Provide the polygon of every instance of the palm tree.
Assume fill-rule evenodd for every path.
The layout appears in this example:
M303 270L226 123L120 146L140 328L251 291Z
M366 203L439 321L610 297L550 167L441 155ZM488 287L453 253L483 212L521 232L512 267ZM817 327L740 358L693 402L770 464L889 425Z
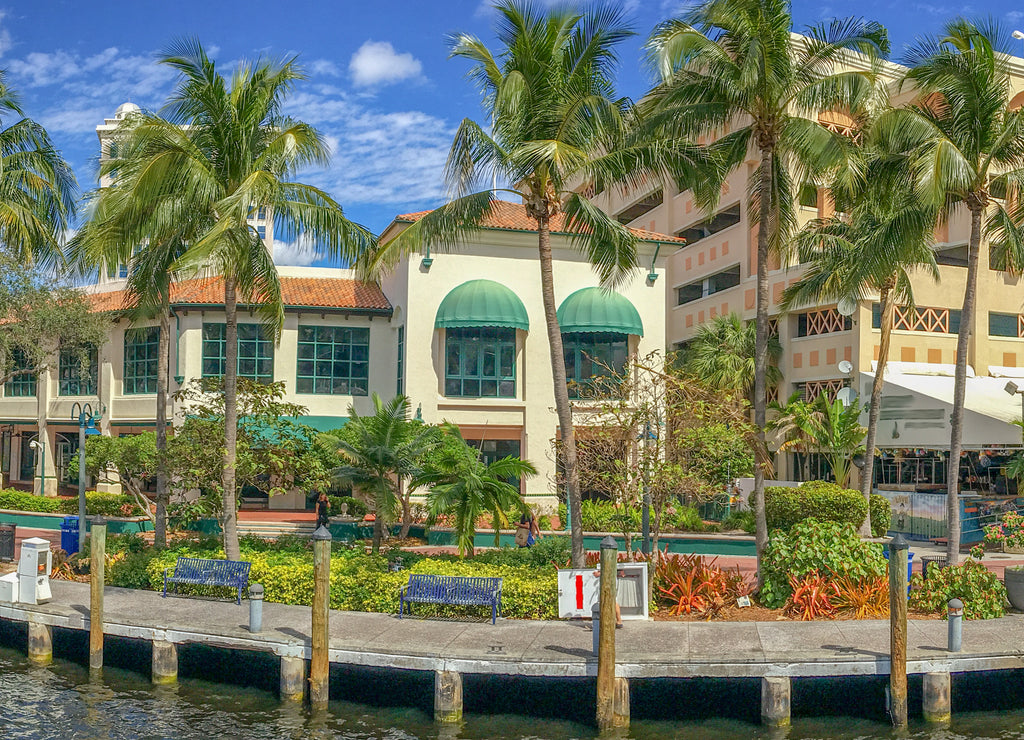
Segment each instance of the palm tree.
M910 105L884 113L875 127L875 138L887 151L902 152L923 201L942 210L947 219L961 206L971 215L966 278L958 336L951 427L947 506L947 558L950 563L958 562L960 538L959 495L959 471L970 337L974 323L981 240L984 234L999 247L1008 267L1019 271L1024 265L1024 236L1020 228L1024 215L1018 194L1024 182L1024 112L1008 109L1013 95L1006 34L993 22L978 23L960 18L948 22L941 35L922 39L907 54L908 71L902 81L919 95Z
M460 557L474 552L475 523L484 512L491 513L495 531L495 547L500 546L500 526L507 523L506 511L525 506L518 488L508 481L537 473L532 463L513 456L488 463L483 462L478 451L466 444L456 426L446 425L443 431L463 444L442 447L437 455L413 477L413 486L431 486L426 497L431 518L451 514L454 518L454 525Z
M239 300L257 307L263 319L279 337L283 318L280 284L270 253L249 220L259 208L273 215L276 237L289 241L304 233L326 256L354 260L375 243L370 232L346 219L340 206L323 191L293 179L303 167L326 165L330 151L323 137L310 125L286 117L281 110L288 93L305 75L294 58L279 60L260 59L240 64L228 81L196 40L183 40L172 45L159 60L179 73L179 80L160 115L141 114L128 133L137 160L132 167L117 171L117 186L135 213L149 213L157 223L149 222L158 238L150 243L162 249L168 243L161 237L173 231L175 224L197 224L184 252L171 267L186 274L209 270L223 277L225 302L225 444L223 454L223 522L225 553L230 560L239 558L236 518L237 366L237 308Z
M779 414L769 425L783 441L779 449L796 446L808 451L817 450L824 456L829 465L837 484L845 488L849 483L851 458L862 450L866 429L858 424L862 406L856 401L847 406L839 399L830 399L823 392L810 403L793 394L784 406L772 404Z
M361 417L352 405L348 408L349 419L338 440L338 451L345 463L334 471L336 477L356 485L372 497L375 515L373 543L373 553L379 552L385 521L392 522L400 500L400 492L403 481L419 472L421 458L438 442L434 428L408 419L410 404L409 397L399 394L385 404L375 392L372 397L374 415Z
M693 339L688 342L682 354L683 370L711 388L738 393L749 399L754 389L755 369L755 347L756 331L754 325L746 322L736 313L717 317L700 327ZM776 386L781 380L781 373L776 365L783 352L776 333L769 337L769 358L767 386Z
M662 82L650 94L651 124L683 135L715 136L729 124L735 129L717 139L709 148L722 159L726 173L744 164L751 149L758 153L759 166L752 178L750 208L757 231L756 323L754 391L754 422L759 434L753 493L758 556L769 541L763 506L764 475L769 464L765 444L769 328L768 259L771 252L785 256L790 234L795 230L793 182L803 182L809 172L818 177L848 163L855 148L848 138L817 123L821 111L840 110L855 112L872 91L872 72L835 69L845 53L857 52L873 59L888 52L887 34L879 24L856 19L833 20L830 24L810 27L802 38L793 35L790 5L786 0L708 0L678 18L659 24L648 42L650 63L660 72Z
M606 286L622 281L636 268L637 235L598 208L578 190L581 183L593 183L597 193L618 182L641 187L647 177L659 182L670 172L683 176L711 163L699 150L679 142L634 135L635 113L629 101L616 95L613 83L619 45L633 33L624 22L622 11L607 4L582 13L563 5L543 12L524 0L501 0L497 3L499 52L492 52L479 38L462 33L450 39L451 55L474 63L469 76L479 87L490 130L467 118L461 122L447 160L446 177L453 199L403 231L363 264L364 271L373 276L396 264L400 257L432 245L442 249L455 248L489 216L501 191L524 203L528 217L537 225L540 275L572 535L572 563L584 568L584 558L578 470L561 335L556 315L550 234L551 221L561 213L575 246L585 253ZM492 178L509 186L489 188Z
M861 301L877 293L881 310L879 352L869 405L865 462L860 480L860 490L869 502L872 491L875 449L885 370L888 358L896 304L913 305L911 273L922 269L937 280L938 274L932 244L937 212L923 205L913 191L913 183L898 173L893 177L884 171L889 166L884 153L874 152L868 156L867 175L847 198L846 215L812 220L796 237L795 242L801 262L806 268L801 279L785 291L783 308L843 300ZM871 536L870 511L861 528L861 535Z

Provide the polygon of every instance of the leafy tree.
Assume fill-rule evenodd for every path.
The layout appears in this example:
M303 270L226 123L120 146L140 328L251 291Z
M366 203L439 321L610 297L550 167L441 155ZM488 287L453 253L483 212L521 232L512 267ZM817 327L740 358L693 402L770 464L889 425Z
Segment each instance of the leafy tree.
M460 556L473 555L476 520L487 511L491 513L495 531L495 546L500 546L500 526L508 524L505 511L526 507L518 488L509 481L536 474L536 468L529 462L510 456L487 464L482 460L479 451L465 444L457 427L449 424L443 427L443 434L458 443L439 447L436 453L425 457L423 467L413 477L413 486L429 486L426 499L431 519L444 515L452 515Z
M629 101L617 95L612 84L619 46L632 34L621 10L607 4L581 13L567 6L541 10L522 0L499 0L496 6L499 49L493 52L477 37L458 33L450 39L451 55L471 61L470 79L478 86L490 130L467 118L460 124L447 161L446 178L455 198L408 227L362 263L364 272L375 276L394 265L402 256L432 246L442 249L457 248L494 211L498 193L509 193L516 202L522 202L537 228L541 284L572 533L572 560L575 567L583 567L584 556L576 452L561 336L556 314L550 233L552 220L561 215L576 247L585 254L604 284L614 285L635 270L638 236L602 211L580 192L580 183L593 183L596 192L621 182L639 187L647 178L660 179L665 172L690 173L697 166L711 166L698 150L676 141L637 136L634 110ZM504 186L491 188L492 178Z
M749 210L757 227L756 325L753 407L758 436L753 498L759 559L768 541L763 502L764 475L770 467L765 440L769 354L769 325L768 263L771 252L785 257L795 225L795 184L838 170L852 158L855 145L850 139L817 123L821 111L848 111L854 114L873 93L873 71L839 69L844 55L856 51L872 60L889 52L887 34L880 24L856 19L838 19L806 29L804 37L794 35L790 4L784 0L708 0L657 27L648 42L650 63L660 72L661 82L648 96L651 127L676 135L718 137L709 148L723 164L722 179L696 197L705 210L714 207L725 174L746 165L750 151L756 152L760 162L751 180ZM728 134L720 135L727 125L735 127Z
M138 505L155 524L156 518L153 511L154 501L145 490L146 482L154 478L159 467L159 456L156 445L156 435L152 431L120 437L100 435L86 437L86 474L95 478L100 483L121 485L123 491L133 497ZM79 458L75 455L68 466L71 475L78 475ZM165 543L156 546L162 547Z
M164 249L176 223L195 225L184 253L171 266L184 274L211 271L224 277L226 355L223 399L225 427L220 487L224 502L224 545L228 559L239 559L235 507L238 481L239 399L237 368L237 307L240 300L257 308L265 322L279 335L283 319L280 284L270 253L249 219L260 209L272 216L276 238L292 240L302 235L328 256L354 260L375 241L366 229L345 219L341 208L327 193L293 178L305 167L327 165L330 150L322 136L312 126L284 115L283 106L294 85L307 77L293 58L241 63L228 80L196 40L182 40L169 47L158 60L179 73L178 82L161 115L143 114L125 133L133 160L117 171L117 186L132 209L153 217L125 220L131 234L145 236L152 227L157 249ZM144 244L143 238L134 238L130 244Z
M737 313L731 313L727 316L717 316L710 322L699 327L695 336L687 344L682 354L682 360L684 371L711 387L743 394L748 397L753 396L755 369L756 325L744 321ZM773 334L769 339L769 359L767 385L776 387L782 379L777 363L782 353L782 348L777 336Z
M981 241L983 234L997 246L996 255L1008 268L1019 272L1024 266L1024 234L1019 227L1024 219L1019 193L1024 181L1024 112L1008 108L1014 94L1009 39L1004 30L992 21L975 22L959 18L947 22L941 34L920 39L907 54L908 71L902 83L918 92L912 103L881 115L873 137L890 152L903 152L920 197L949 218L958 208L966 208L970 218L966 279L958 336L952 409L947 504L947 559L950 564L958 563L960 538L959 477L970 334L974 324Z

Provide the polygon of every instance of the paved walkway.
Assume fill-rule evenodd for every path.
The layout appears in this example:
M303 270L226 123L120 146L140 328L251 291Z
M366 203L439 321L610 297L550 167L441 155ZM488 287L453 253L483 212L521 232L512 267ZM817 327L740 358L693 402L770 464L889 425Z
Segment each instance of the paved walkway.
M633 622L616 632L618 673L626 677L755 676L775 675L806 676L887 674L888 621L864 621L727 623ZM583 676L596 674L589 622L499 620L497 624L463 621L399 618L393 615L331 611L330 620L330 654L331 662L412 669L540 676ZM310 656L310 608L265 603L263 633L248 632L248 604L181 597L161 598L159 593L110 588L105 591L106 633L122 636L179 643L195 642L235 649L267 651L284 656ZM947 623L935 620L910 621L908 647L910 673L1024 668L1024 614L965 624L962 654L945 652ZM52 581L53 601L39 606L0 603L0 618L78 629L88 628L89 599L88 584Z

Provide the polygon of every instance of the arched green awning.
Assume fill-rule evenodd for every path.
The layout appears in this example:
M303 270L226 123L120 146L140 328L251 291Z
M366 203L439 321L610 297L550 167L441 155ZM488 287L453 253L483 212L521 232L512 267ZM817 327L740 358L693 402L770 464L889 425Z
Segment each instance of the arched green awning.
M449 292L439 306L435 320L435 328L504 327L509 327L529 331L529 320L525 307L522 302L510 288L491 280L479 279L463 283Z
M620 294L597 287L579 289L565 299L556 312L561 331L565 333L584 332L612 332L643 336L642 321L638 311L630 301Z

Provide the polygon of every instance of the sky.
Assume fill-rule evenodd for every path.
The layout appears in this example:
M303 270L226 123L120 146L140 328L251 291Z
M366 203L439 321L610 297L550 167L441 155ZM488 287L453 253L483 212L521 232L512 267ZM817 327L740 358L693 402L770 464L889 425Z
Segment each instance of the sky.
M126 100L157 111L175 83L175 73L155 62L158 53L177 38L196 37L226 72L241 59L297 55L310 78L298 84L287 105L288 113L319 128L334 151L330 167L304 173L304 179L327 190L344 207L348 217L379 233L398 214L431 208L444 200L442 169L456 126L465 117L484 120L475 89L466 79L467 61L447 59L446 35L456 32L475 33L493 48L494 11L489 0L245 0L176 0L172 2L109 0L98 3L64 0L0 0L0 68L7 71L8 82L21 96L26 114L43 124L74 169L83 192L96 186L97 126ZM958 15L995 17L1010 29L1024 26L1024 4L992 0L976 7L943 0L887 2L864 0L854 4L793 0L795 30L851 11L887 26L897 62L904 46L919 35L938 31L945 19ZM621 48L620 93L639 99L651 82L642 65L642 43L656 24L686 7L677 0L617 0L625 6L637 35ZM278 245L275 257L281 264L317 264L315 254L300 244Z

